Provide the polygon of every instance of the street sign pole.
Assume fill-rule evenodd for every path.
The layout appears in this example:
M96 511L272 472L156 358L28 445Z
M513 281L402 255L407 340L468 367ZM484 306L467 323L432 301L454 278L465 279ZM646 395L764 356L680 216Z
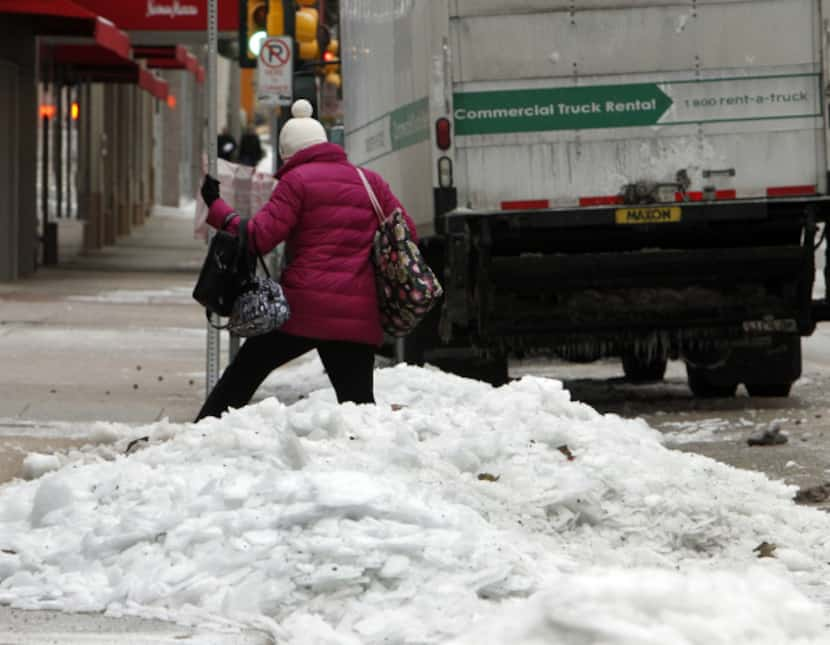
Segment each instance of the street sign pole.
M289 35L274 36L270 35L265 40L258 56L257 69L257 95L260 102L268 105L270 110L269 121L270 139L272 147L272 173L276 174L279 167L278 138L281 123L284 119L282 108L290 106L293 100L293 71L294 67L293 54L293 38ZM280 109L278 115L277 105Z
M208 42L206 91L207 99L207 139L208 173L213 177L218 178L217 143L217 67L218 45L218 15L217 6L218 0L207 0L207 32ZM208 396L219 379L220 356L220 331L213 326L219 324L218 316L211 314L207 327L206 370L206 396Z

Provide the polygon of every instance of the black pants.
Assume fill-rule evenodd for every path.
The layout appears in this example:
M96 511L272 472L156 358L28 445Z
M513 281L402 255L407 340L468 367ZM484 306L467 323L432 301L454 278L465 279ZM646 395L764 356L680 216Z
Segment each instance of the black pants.
M265 335L253 337L246 340L209 395L195 421L209 416L218 417L230 407L239 408L248 403L260 385L274 369L316 348L334 389L339 402L374 403L373 388L374 348L370 345L345 341L316 340L275 331Z

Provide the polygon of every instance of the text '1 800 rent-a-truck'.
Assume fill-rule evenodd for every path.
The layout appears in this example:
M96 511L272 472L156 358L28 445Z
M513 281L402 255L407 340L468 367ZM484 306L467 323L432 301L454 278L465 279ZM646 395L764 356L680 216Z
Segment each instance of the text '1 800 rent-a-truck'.
M403 358L502 381L510 357L546 355L580 362L619 356L630 381L661 379L668 359L684 359L691 390L698 396L731 396L742 382L753 396L784 396L801 373L801 342L830 311L820 287L814 300L815 256L830 208L828 197L828 0L342 0L340 7L346 147L352 161L378 170L390 183L417 224L424 251L442 279L446 294L440 307L402 345Z

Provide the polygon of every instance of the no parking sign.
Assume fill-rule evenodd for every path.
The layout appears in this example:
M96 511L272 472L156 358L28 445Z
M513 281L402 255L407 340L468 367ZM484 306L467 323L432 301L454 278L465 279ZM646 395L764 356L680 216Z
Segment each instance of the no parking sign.
M291 105L293 97L293 40L290 36L267 37L263 42L258 58L257 70L258 100L286 106Z

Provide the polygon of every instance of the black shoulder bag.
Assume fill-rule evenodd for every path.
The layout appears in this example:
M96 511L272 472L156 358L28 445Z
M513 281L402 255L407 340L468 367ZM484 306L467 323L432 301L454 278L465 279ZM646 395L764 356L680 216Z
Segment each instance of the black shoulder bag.
M204 262L192 294L194 299L205 307L208 317L212 314L227 316L231 314L234 302L241 292L244 285L252 278L246 245L247 220L241 220L239 226L239 235L234 235L224 230L217 230L212 237Z
M256 261L248 250L247 231L248 218L240 218L237 237L223 230L216 232L211 240L205 260L193 292L194 299L205 307L210 325L220 329L227 329L236 336L247 337L264 334L280 327L290 316L289 306L280 285L272 279L261 256L256 254L266 275L264 278L256 275ZM226 326L217 326L210 322L211 314L230 317Z

